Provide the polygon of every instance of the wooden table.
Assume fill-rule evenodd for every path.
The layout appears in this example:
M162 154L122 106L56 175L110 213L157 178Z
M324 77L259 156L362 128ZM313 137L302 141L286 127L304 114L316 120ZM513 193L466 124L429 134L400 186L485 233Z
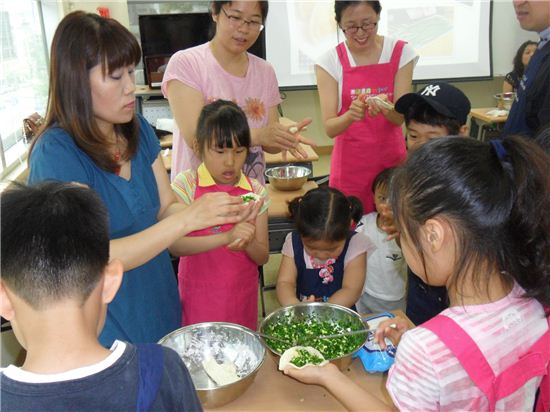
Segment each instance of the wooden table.
M266 185L268 196L271 201L268 211L269 218L286 218L288 215L288 202L293 199L304 194L308 191L318 187L318 185L313 181L307 181L301 189L294 191L281 191L276 189L269 184Z
M320 386L304 384L285 375L277 369L277 364L270 354L266 354L264 362L251 386L239 398L214 410L236 411L342 411L346 409L329 392ZM385 387L387 373L368 374L364 369L359 359L354 359L352 364L343 372L362 387L389 405L393 404Z
M498 109L495 107L491 107L487 108L475 108L470 111L471 120L470 135L475 138L482 141L486 140L489 135L497 136L507 120L508 115L500 116L492 116L487 114L488 112Z
M136 85L135 95L136 101L136 112L141 114L143 111L143 101L147 101L150 97L163 97L163 94L160 88L156 89L152 89L147 85Z
M277 364L271 354L267 354L263 364L251 386L237 399L216 410L233 411L338 411L345 409L329 392L320 386L303 384L285 375L277 369ZM343 373L363 388L389 405L393 405L385 386L388 373L367 373L359 359L354 359L351 364ZM405 314L401 311L392 312L408 320ZM409 319L410 327L414 326Z
M319 156L311 146L301 144L302 149L307 153L307 158L298 158L291 154L287 152L287 156L284 160L282 153L271 154L271 153L264 152L266 164L269 165L276 166L274 165L291 164L310 163L319 160Z

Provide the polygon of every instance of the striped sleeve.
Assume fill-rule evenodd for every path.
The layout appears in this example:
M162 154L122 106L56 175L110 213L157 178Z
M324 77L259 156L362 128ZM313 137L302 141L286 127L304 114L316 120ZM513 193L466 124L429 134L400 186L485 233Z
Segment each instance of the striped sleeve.
M264 201L264 202L261 209L260 210L259 214L263 214L267 211L271 201L270 200L268 196L266 188L260 183L255 179L251 178L250 178L252 186L252 190L255 194L260 196Z
M191 204L194 199L196 188L196 170L189 169L178 174L174 179L171 185L174 192L183 202L188 205Z
M389 372L387 382L387 389L396 407L401 410L439 411L439 397L440 391L439 384L440 378L433 366L431 354L427 352L432 342L419 339L418 334L424 331L417 328L404 334L398 347L395 362ZM422 346L414 343L415 342L423 342ZM427 339L423 335L422 339Z

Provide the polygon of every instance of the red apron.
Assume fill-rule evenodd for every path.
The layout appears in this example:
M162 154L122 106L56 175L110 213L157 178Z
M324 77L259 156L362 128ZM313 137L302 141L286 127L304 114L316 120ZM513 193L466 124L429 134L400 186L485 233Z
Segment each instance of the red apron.
M181 257L179 262L178 277L178 286L183 309L182 324L187 325L203 322L218 321L236 323L247 327L253 330L257 330L258 312L258 286L259 278L257 265L244 251L234 252L223 246L212 250L194 255ZM234 197L249 192L244 189L236 186L214 185L207 187L199 187L197 177L197 185L194 199L210 192L226 192ZM187 236L200 236L211 235L231 230L234 224L219 226L192 232Z
M362 201L365 214L375 210L371 186L376 175L384 169L398 164L406 158L406 148L401 126L397 126L388 121L382 114L372 118L366 113L363 121L356 121L349 126L344 133L336 137L331 157L331 163L329 185L340 190L346 194L356 196ZM349 61L344 43L337 45L337 52L343 68L342 101L341 109L338 115L345 113L349 108L353 100L363 93L368 97L380 94L386 94L392 103L394 99L394 86L395 76L399 68L399 63L405 42L399 40L395 46L389 63L351 67Z

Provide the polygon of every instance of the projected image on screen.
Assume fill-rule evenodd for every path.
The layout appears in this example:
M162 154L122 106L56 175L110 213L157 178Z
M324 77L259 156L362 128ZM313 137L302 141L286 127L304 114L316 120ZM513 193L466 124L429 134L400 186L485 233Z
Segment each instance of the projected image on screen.
M415 45L416 50L423 56L436 54L449 53L449 48L452 48L453 17L454 7L425 7L411 8L409 7L405 9L395 9L388 11L388 23L389 27L388 32L394 37L400 39L407 38L407 41Z
M491 60L489 44L490 34L490 2L486 0L429 0L393 0L382 2L383 9L378 27L378 34L404 40L411 44L419 54L420 58L414 72L414 80L473 78L489 77L491 73ZM338 28L334 19L334 1L309 1L290 0L283 2L271 2L267 23L268 30L266 34L266 57L274 67L281 87L315 86L314 63L320 54L344 40L344 35Z
M323 1L325 2L297 2L289 3L287 9L287 18L289 22L308 22L308 24L298 24L294 26L293 40L290 45L291 65L292 74L305 74L310 73L311 68L318 56L336 44L334 35L337 28L332 9L328 7L332 2Z

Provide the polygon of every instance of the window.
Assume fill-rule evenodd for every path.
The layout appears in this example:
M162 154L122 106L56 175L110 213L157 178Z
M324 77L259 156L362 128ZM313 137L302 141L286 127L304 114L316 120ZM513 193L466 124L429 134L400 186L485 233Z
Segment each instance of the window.
M22 119L35 112L45 115L48 87L47 48L42 29L43 25L39 0L20 0L20 1L0 2L0 38L1 44L0 53L0 175L3 177L25 160L28 145L23 141L22 126Z
M1 56L6 60L13 59L16 57L15 52L12 35L11 34L11 27L8 13L4 11L0 11L0 36Z

